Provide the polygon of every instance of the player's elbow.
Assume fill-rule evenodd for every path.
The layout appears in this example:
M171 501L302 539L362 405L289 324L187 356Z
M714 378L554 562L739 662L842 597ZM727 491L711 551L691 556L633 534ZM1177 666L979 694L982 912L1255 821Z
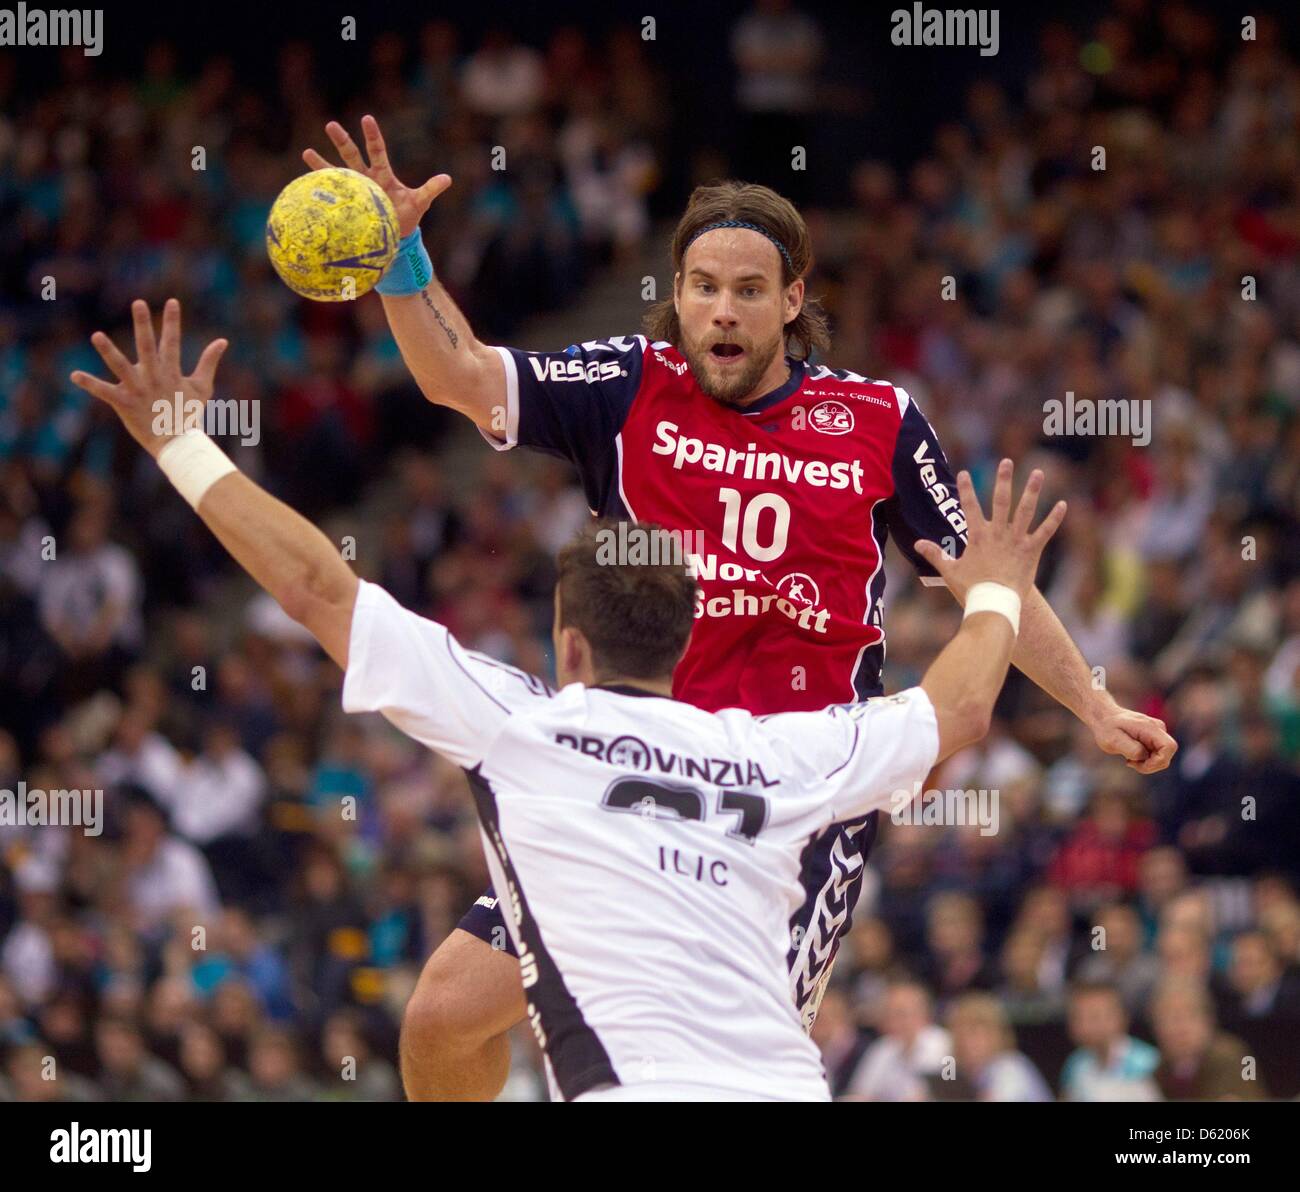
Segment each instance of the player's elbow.
M943 758L983 739L989 731L992 723L992 699L963 695L952 700L945 706L937 709L940 728L940 757Z
M314 602L309 588L303 583L292 583L272 593L286 615L295 622L305 625L310 616L310 610Z
M497 350L475 342L452 369L443 369L433 376L416 376L423 396L432 404L447 407L463 414L485 429L489 429L493 419L502 420L506 402L504 366Z
M327 583L322 576L313 572L283 586L273 594L288 617L309 629L337 606L345 604L345 592L339 583Z
M271 591L286 615L309 631L331 657L342 666L346 666L347 646L360 581L347 565L339 561L338 566L314 567L301 577Z

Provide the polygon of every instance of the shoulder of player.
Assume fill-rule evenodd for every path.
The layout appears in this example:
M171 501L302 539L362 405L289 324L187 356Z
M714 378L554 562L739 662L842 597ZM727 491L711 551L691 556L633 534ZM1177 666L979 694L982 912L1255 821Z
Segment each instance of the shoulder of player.
M658 341L652 342L644 335L637 333L588 340L573 344L564 350L564 354L570 356L601 356L614 355L644 357L653 349L670 348L668 344Z
M585 382L589 385L613 382L616 386L640 379L649 346L645 336L639 335L624 335L573 343L564 349L530 350L518 348L498 349L507 352L521 377L531 376L538 382Z
M640 333L575 343L565 350L565 355L583 363L573 367L585 367L588 371L611 367L613 361L628 375L640 378L654 376L660 379L689 379L689 365L679 350L667 341L649 339Z
M467 662L472 663L475 674L470 677L491 696L505 698L509 703L530 697L543 700L555 698L557 692L537 676L478 651L465 648L448 631L447 643L454 659L458 651Z
M823 365L814 365L809 367L799 396L868 404L893 411L901 420L914 404L906 389L889 381L870 377L845 369L832 369Z
M653 374L672 375L679 379L689 376L689 366L677 348L667 341L649 339L644 335L636 333L587 341L572 345L564 352L568 357L585 361L587 369L600 368L602 363L617 361L624 374L642 377Z

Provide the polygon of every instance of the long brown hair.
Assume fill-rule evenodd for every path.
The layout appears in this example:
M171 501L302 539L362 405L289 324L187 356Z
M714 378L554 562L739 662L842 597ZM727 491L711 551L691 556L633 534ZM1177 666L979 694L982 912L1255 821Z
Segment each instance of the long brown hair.
M686 248L700 228L723 221L736 220L757 225L786 247L790 260L782 259L782 287L787 287L796 279L807 275L813 264L812 242L805 222L792 203L767 186L730 180L695 188L673 235L670 248L674 276L681 271ZM806 297L800 312L785 328L787 351L796 358L807 359L814 350L829 351L830 339L826 315L817 301ZM676 346L680 343L680 325L672 294L651 307L644 320L645 331L652 340L666 341Z

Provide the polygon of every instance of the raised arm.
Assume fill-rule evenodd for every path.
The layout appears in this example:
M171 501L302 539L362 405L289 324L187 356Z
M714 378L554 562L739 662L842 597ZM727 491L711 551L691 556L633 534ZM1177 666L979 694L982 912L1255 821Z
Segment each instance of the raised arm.
M910 548L947 583L959 584L966 595L966 614L959 629L927 670L919 686L890 696L767 720L773 731L785 733L790 745L813 759L819 771L817 788L824 803L818 808L827 821L843 821L886 808L896 813L920 792L923 780L935 764L986 735L996 699L1006 677L1018 631L1022 601L1031 589L1041 552L1064 518L1065 503L1059 502L1036 529L1030 529L1044 477L1034 470L1012 512L1012 464L1004 459L999 469L989 520L984 518L967 472L956 478L968 541L959 560L949 556L934 542L917 538Z
M917 541L915 549L951 587L964 593L966 613L959 631L930 666L920 684L935 707L940 744L938 761L983 737L988 729L995 701L1005 679L1016 642L1022 603L1029 597L1042 550L1065 516L1065 502L1058 502L1034 531L1030 529L1043 481L1042 471L1033 470L1013 513L1011 507L1013 465L1004 459L998 468L990 519L985 519L967 472L956 477L969 539L961 558L950 558L932 541Z
M172 405L179 394L188 412L194 402L204 405L211 398L217 365L228 344L221 338L206 346L192 375L182 375L180 358L181 304L171 298L164 306L161 336L156 340L149 307L139 299L132 304L137 360L133 364L102 331L94 334L91 341L119 383L114 384L78 371L71 374L71 381L112 408L133 438L155 458L220 541L252 578L278 601L288 615L306 627L340 666L347 668L350 630L359 581L334 545L316 527L237 470L200 429L177 435L160 435L154 431L156 404Z
M420 268L419 224L433 200L453 183L448 174L434 175L418 188L406 187L393 173L377 120L366 114L361 121L369 164L345 129L335 121L325 127L345 166L371 177L389 196L396 211L403 240L401 253L410 253L417 266L418 291L400 296L380 293L390 328L407 365L428 401L459 410L485 431L500 436L504 429L506 397L506 371L498 352L478 341L463 314L429 268L426 282ZM306 149L302 158L313 169L325 169L331 164L314 149Z
M1031 588L1023 601L1020 632L1011 663L1089 726L1100 750L1124 757L1130 767L1146 775L1167 768L1178 747L1162 721L1119 705L1106 691L1096 689L1089 667L1063 626L1037 588ZM964 540L965 524L953 494L954 482L948 463L933 430L908 396L898 438L893 467L897 497L887 507L891 534L900 548L918 567L924 584L938 584L941 580L914 547L915 540L928 537L954 549ZM959 603L964 603L964 590L948 582L947 586Z

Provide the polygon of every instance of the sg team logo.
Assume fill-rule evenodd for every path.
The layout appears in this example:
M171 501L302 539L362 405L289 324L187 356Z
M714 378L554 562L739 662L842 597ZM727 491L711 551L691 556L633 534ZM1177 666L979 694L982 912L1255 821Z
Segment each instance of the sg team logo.
M809 420L813 428L822 433L833 435L842 435L851 432L855 425L853 413L848 406L838 400L826 400L813 407L809 414Z

